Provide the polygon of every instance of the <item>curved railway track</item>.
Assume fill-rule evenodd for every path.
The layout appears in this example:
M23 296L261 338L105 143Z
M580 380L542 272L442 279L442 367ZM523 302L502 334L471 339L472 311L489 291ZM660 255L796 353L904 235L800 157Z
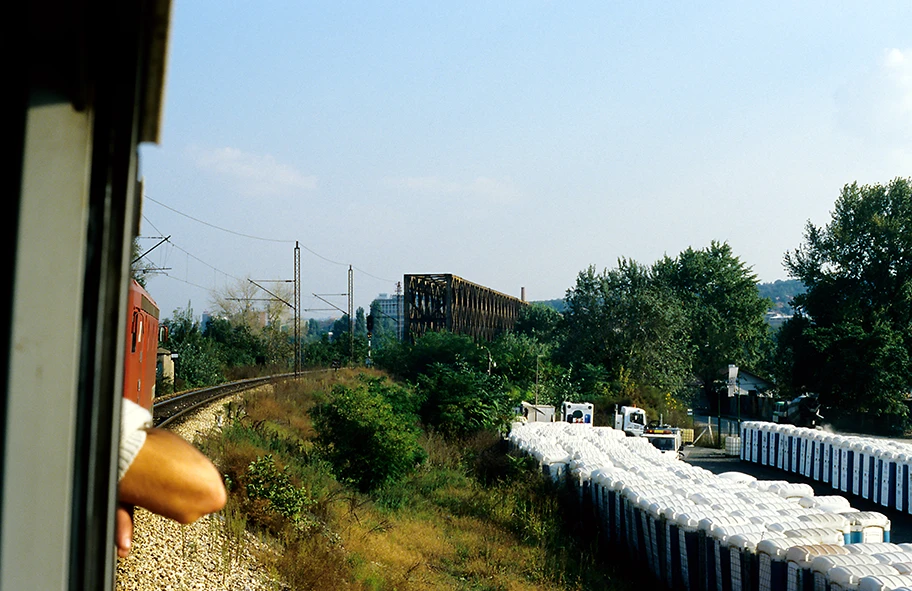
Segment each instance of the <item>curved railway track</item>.
M225 397L232 394L253 388L257 386L295 377L295 373L290 373L270 376L241 380L217 386L195 390L170 396L156 401L153 405L153 422L156 427L164 427L173 421L203 405Z

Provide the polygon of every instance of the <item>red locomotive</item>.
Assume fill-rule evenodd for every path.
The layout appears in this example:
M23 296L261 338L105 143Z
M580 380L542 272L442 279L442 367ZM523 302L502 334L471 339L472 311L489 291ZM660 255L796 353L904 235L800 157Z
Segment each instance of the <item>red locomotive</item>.
M131 280L128 298L128 307L123 396L150 410L155 394L157 355L159 340L159 308L149 294L135 280Z

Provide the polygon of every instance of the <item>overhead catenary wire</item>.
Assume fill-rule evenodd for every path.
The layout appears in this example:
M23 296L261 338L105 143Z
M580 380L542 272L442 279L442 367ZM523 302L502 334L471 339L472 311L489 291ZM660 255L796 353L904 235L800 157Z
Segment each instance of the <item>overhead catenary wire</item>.
M232 274L220 269L196 256L172 241L169 235L164 241L166 242L174 248L182 252L189 257L213 270L237 281L243 281L243 279L237 277ZM145 215L143 219L147 221L154 230L159 231L148 219ZM151 251L150 249L147 253Z
M314 256L329 263L339 266L346 266L347 264L332 259L295 240L268 238L253 235L235 231L203 220L180 211L164 203L153 198L146 194L144 198L176 214L211 228L233 235L259 241L287 244L296 244ZM395 280L390 279L377 276L357 267L351 267L362 274L377 280L386 282L395 283ZM161 233L153 224L152 228ZM224 273L230 277L230 274Z
M267 242L280 243L288 243L295 244L294 240L289 240L261 237L239 232L222 227L200 219L180 211L157 200L145 194L144 198L170 211L193 221L223 232L245 238Z

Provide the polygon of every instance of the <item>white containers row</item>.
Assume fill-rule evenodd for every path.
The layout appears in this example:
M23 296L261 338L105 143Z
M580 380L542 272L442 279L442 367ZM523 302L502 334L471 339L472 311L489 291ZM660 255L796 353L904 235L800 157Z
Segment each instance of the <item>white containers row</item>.
M516 427L509 438L513 447L538 459L550 475L577 489L580 501L590 506L605 537L641 562L655 578L668 588L692 591L787 590L790 568L800 575L798 563L789 567L788 553L797 548L850 548L846 545L866 540L881 542L890 524L881 514L863 514L852 509L844 496L815 497L809 486L781 481L760 481L739 473L717 475L663 455L639 438L627 438L613 430L554 423L532 423ZM879 544L857 543L853 547L877 549ZM901 551L900 547L889 545L890 551ZM903 570L894 567L899 577Z
M912 512L912 445L892 440L838 435L810 429L764 422L749 421L741 424L741 456L743 460L777 468L829 484L838 491L871 500L883 506L900 511Z

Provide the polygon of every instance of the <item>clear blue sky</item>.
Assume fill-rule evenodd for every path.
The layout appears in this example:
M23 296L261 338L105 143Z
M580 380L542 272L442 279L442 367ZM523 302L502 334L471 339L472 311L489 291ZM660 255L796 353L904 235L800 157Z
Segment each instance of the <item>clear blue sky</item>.
M345 293L349 263L354 266L355 305L366 307L379 292L392 293L404 273L450 273L514 296L525 286L528 300L561 298L586 267L612 268L621 256L649 265L663 256L725 240L763 282L786 278L782 255L800 245L806 222L824 225L843 184L874 183L912 175L912 4L907 0L870 3L794 2L505 2L174 1L161 145L141 149L146 195L142 236L170 235L174 246L164 245L148 256L154 264L172 269L147 283L166 316L190 303L197 314L210 307L210 289L245 279L291 279L294 241L302 244L302 293ZM312 298L304 298L304 308L325 307Z

